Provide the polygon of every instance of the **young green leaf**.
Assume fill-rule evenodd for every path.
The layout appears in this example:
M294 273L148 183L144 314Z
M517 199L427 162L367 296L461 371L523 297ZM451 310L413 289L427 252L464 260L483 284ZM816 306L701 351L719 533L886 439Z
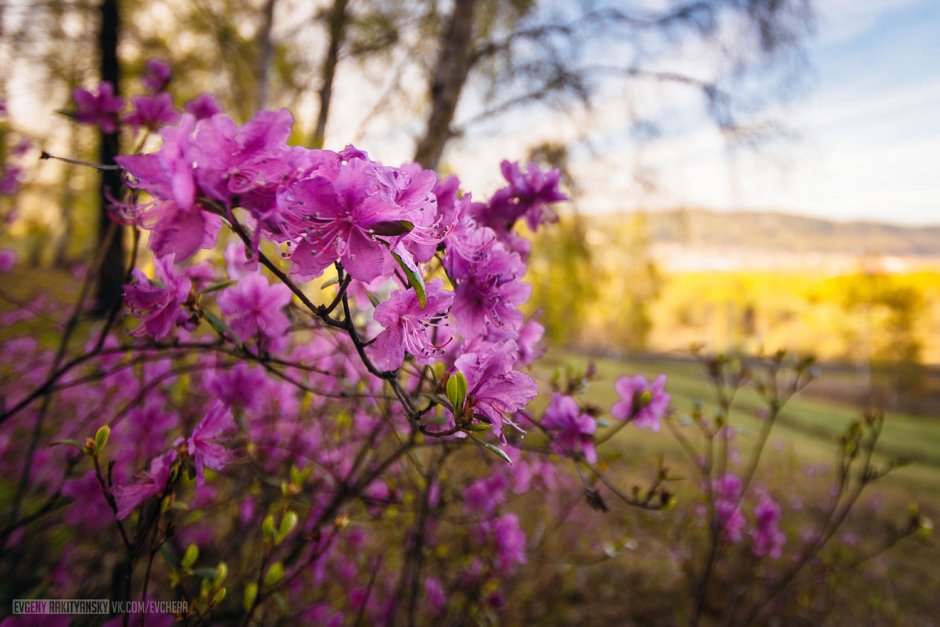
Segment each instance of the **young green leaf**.
M211 312L209 311L204 311L203 313L206 320L219 334L230 337L234 337L233 333L226 323L220 318Z
M97 430L95 437L95 452L100 453L108 442L110 432L110 428L108 425L104 425Z
M414 224L405 220L396 220L394 221L385 221L374 224L369 228L375 235L384 236L398 236L407 234L414 229Z
M410 265L398 254L390 250L391 253L403 271L413 289L415 290L420 307L423 309L426 304L426 290L424 280L418 268Z
M202 292L203 295L211 293L225 289L236 284L238 281L230 280L220 282L212 285L204 289Z
M243 606L246 611L250 611L254 605L258 592L258 585L253 582L246 586L243 598Z
M198 547L194 544L189 544L184 553L184 555L181 561L181 567L185 570L190 570L198 559L199 553Z
M490 452L511 465L513 463L511 459L505 451L498 447L482 440L480 440L470 435L470 439L477 443L483 448Z
M466 378L462 372L457 371L449 377L446 386L447 395L456 413L461 413L464 403L466 399L468 386Z

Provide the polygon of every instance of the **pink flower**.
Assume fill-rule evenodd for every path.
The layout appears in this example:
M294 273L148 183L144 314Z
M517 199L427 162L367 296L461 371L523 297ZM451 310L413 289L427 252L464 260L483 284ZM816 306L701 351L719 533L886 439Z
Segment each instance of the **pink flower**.
M560 453L582 453L589 463L597 462L597 456L594 444L594 434L596 430L596 422L593 417L583 412L572 397L555 392L540 424L553 435L552 445L555 450Z
M197 120L201 120L209 118L221 112L222 109L217 102L214 97L206 93L202 93L186 103L184 108L186 112L194 116Z
M660 429L660 421L667 413L671 397L665 390L666 376L662 373L651 384L641 375L620 377L615 384L615 389L622 400L614 405L611 410L611 415L616 419L633 421L636 426L642 428L649 428L657 433Z
M741 497L742 481L740 477L732 473L728 473L713 480L713 495L717 519L726 537L733 542L739 542L742 538L744 528L747 522L738 504Z
M237 240L232 240L224 251L223 256L226 263L226 270L229 277L236 280L241 278L249 274L256 273L258 269L258 265L257 256L249 260L246 254L246 249L242 242Z
M174 265L174 255L155 259L156 273L156 280L150 281L138 269L134 270L135 282L124 286L124 299L129 310L142 317L143 323L134 330L135 335L147 334L156 339L161 339L169 335L174 326L187 320L188 316L181 306L187 301L192 285L190 280L183 274L177 271Z
M11 271L15 267L17 260L17 253L14 251L9 249L0 250L0 273L6 273Z
M386 371L394 370L402 365L406 352L414 356L419 363L427 363L435 356L441 354L440 348L450 337L443 324L453 298L453 293L442 289L443 281L436 279L426 286L426 303L422 309L414 289L399 289L392 293L389 299L376 307L373 318L385 328L375 339L370 350L375 366ZM436 328L439 334L435 343L432 332Z
M502 428L503 422L508 419L508 414L513 414L535 398L538 392L538 387L535 381L525 373L513 370L513 366L518 356L518 350L515 342L508 341L494 344L483 342L477 344L458 358L455 362L455 367L463 373L467 380L468 388L466 402L475 415L492 424L494 433L505 442Z
M183 116L180 125L163 127L160 132L165 142L160 152L151 154L118 156L115 161L136 180L129 181L128 186L146 191L155 200L133 208L133 221L144 228L151 229L150 249L158 256L174 253L178 260L186 259L200 249L212 246L222 223L218 216L203 211L197 203L197 188L194 176L194 148L192 142L192 132L196 121L188 114Z
M438 612L446 605L446 595L443 587L440 582L436 578L427 577L424 581L424 587L427 600L427 605L432 612Z
M142 81L145 87L153 94L157 94L164 91L170 82L172 75L171 70L168 64L160 59L152 58L147 61L146 66L146 73Z
M523 324L519 331L519 335L517 342L519 346L520 354L519 363L522 365L529 365L544 354L545 349L541 342L545 331L545 327L537 321L535 316L532 316Z
M518 162L511 162L504 160L501 164L501 171L509 186L496 192L488 204L479 204L474 207L475 215L481 224L491 227L499 234L503 231L508 231L519 218L525 217L527 224L532 231L537 231L539 224L557 222L558 217L548 205L567 200L568 196L559 190L560 173L556 168L543 172L535 162L529 162L524 172Z
M117 519L122 520L141 504L152 497L159 495L165 490L168 484L172 467L177 457L176 449L171 449L161 456L155 458L151 461L149 473L141 474L136 482L115 487L112 492L117 504Z
M481 540L490 542L495 550L497 569L503 574L508 574L517 565L525 564L527 560L526 551L526 534L521 528L517 514L507 514L499 518L480 524L479 535Z
M509 485L507 477L500 472L487 477L479 479L473 482L465 489L463 495L466 513L476 513L485 517L493 516L498 506L504 502Z
M207 391L228 406L235 406L243 408L257 415L270 400L268 385L269 381L263 370L259 367L252 367L245 363L239 363L224 370L220 368L211 370L206 378L205 385Z
M524 317L518 306L527 302L531 294L531 286L521 280L526 268L520 257L514 253L508 253L499 245L492 243L486 249L480 260L471 267L467 275L458 279L452 311L458 332L465 338L472 338L479 335L493 339L510 339L516 336L524 321Z
M753 551L755 555L761 556L768 555L775 559L781 556L782 548L786 541L786 536L778 527L781 516L781 511L779 506L768 494L764 494L754 509L756 524L754 535L754 544Z
M235 427L234 419L230 410L222 402L217 400L212 405L206 415L195 428L190 438L186 442L189 455L194 459L197 477L197 484L202 485L204 481L204 468L220 470L232 460L232 453L218 441L221 436Z
M76 88L73 92L73 99L76 105L74 117L77 122L99 127L104 133L114 133L117 129L118 113L124 108L124 100L115 96L113 87L110 82L102 82L94 93L83 88Z
M120 424L122 435L126 436L128 443L136 443L136 448L141 456L148 457L156 454L164 448L167 434L178 425L178 417L175 413L164 411L164 399L156 395L149 395L142 406L136 406L129 410L124 421ZM129 446L125 448L129 452L134 451L133 447Z
M17 166L8 163L4 167L0 167L0 196L12 197L17 195L21 189L23 181L24 173L23 169Z
M125 118L125 122L131 126L137 128L144 127L150 130L155 130L166 125L176 123L181 117L179 112L174 107L172 97L167 93L161 93L154 96L138 96L132 97L133 109Z
M72 500L72 505L65 511L65 520L68 524L81 527L90 531L98 531L104 529L112 520L112 514L108 506L94 470L89 470L80 477L65 482L62 489L62 494Z
M379 178L382 172L376 164L360 159L353 159L345 164L335 177L317 176L302 180L291 186L279 198L279 203L286 211L303 217L302 230L298 230L298 243L292 250L291 257L295 272L306 277L316 277L336 261L340 261L352 277L364 282L369 282L392 271L397 266L390 253L414 223L413 211L398 205L391 195L392 190ZM396 252L410 258L410 254L400 247ZM384 228L390 228L392 234L386 235Z
M218 298L219 305L234 333L241 341L248 342L257 338L265 346L282 339L289 326L289 321L282 309L291 302L292 293L286 285L279 283L271 285L261 273L253 273L244 277L235 285L223 291Z

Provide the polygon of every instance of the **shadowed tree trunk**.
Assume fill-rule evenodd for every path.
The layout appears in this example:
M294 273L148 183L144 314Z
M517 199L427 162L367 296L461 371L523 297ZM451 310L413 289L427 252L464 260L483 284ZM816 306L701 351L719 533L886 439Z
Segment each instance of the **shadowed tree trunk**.
M319 111L316 127L311 140L311 147L322 148L325 140L325 130L329 114L334 80L340 52L345 36L348 19L347 8L350 0L335 0L328 16L329 42L328 49L321 70L322 83L319 92Z
M437 167L445 146L451 135L451 125L462 90L466 82L472 62L473 36L477 0L456 0L453 12L446 28L442 32L437 61L430 85L431 110L424 137L418 143L414 160L426 168L433 169Z
M112 237L108 238L111 221L108 211L109 197L118 199L122 183L120 170L102 170L100 185L100 205L98 231L98 246L106 246L98 275L98 284L94 313L101 315L107 313L121 302L124 271L123 228L119 226ZM108 81L113 85L115 95L120 95L120 66L117 53L120 30L119 0L102 0L100 7L100 29L99 34L100 72L102 81ZM119 151L119 134L100 132L99 162L103 164L113 164Z
M270 72L274 54L274 44L272 38L273 23L276 0L266 0L263 10L263 21L258 36L260 50L258 64L258 80L256 110L260 111L267 107L270 87Z
M59 216L62 226L62 232L56 243L53 263L58 268L66 268L68 261L68 251L74 229L75 192L72 180L75 169L71 164L64 164L62 179L62 191L59 203L60 207ZM71 130L70 154L80 154L77 128L73 126Z

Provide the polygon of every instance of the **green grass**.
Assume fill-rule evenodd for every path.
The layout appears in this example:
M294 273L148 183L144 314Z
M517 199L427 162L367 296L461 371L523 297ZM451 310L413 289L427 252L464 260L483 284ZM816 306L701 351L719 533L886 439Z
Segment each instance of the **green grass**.
M624 359L594 358L559 351L548 354L538 374L546 381L554 369L567 364L583 368L590 360L595 363L598 374L583 397L586 401L606 410L618 399L612 385L621 375L639 373L651 378L661 373L668 376L667 390L672 394L674 411L678 417L688 416L696 401L701 401L706 411L714 408L714 391L701 364L685 360L662 358ZM897 458L908 458L912 464L894 471L879 483L880 487L900 499L917 500L933 509L940 509L940 418L891 413L886 415L885 425L878 446L882 462ZM838 438L852 421L861 417L861 410L846 404L812 396L805 392L792 399L784 409L767 445L775 453L764 462L779 463L781 459L794 466L810 463L834 463ZM683 453L669 432L654 433L644 430L628 428L615 439L625 458L648 459L660 453L678 462ZM732 423L739 431L742 448L746 449L758 431L759 419L754 415L764 404L751 386L739 391L731 416Z

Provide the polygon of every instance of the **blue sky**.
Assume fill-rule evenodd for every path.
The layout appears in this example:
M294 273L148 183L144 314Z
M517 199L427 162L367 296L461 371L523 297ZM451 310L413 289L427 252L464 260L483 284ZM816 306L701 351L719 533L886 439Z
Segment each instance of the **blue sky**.
M667 115L685 120L660 139L640 146L631 138L624 100L633 99L626 108L643 107L634 86L594 110L592 122L601 132L595 133L594 151L578 159L576 173L585 191L578 204L587 212L692 206L721 210L749 209L798 213L838 220L867 220L913 224L940 224L940 0L818 0L816 32L806 47L808 66L796 98L774 108L774 114L798 139L731 156L714 125L703 119L697 93L661 92L651 97L662 114L664 101L670 103ZM503 125L488 140L467 141L465 158L458 147L449 159L473 190L489 190L499 184L497 168L480 168L502 157L521 158L535 137L577 140L580 126L575 122L564 124L547 114ZM640 169L652 172L653 189L637 184L634 174Z
M523 159L529 147L542 140L556 140L579 146L573 165L582 190L577 205L585 213L651 208L701 207L724 211L741 209L791 212L839 220L870 220L914 224L940 224L940 0L817 0L817 29L807 46L807 69L795 98L774 107L774 115L798 137L795 141L768 145L756 152L730 154L716 126L703 118L700 94L687 88L632 85L605 85L593 111L564 115L556 111L527 110L475 129L450 147L446 160L450 171L457 172L476 197L485 197L503 183L498 171L501 158ZM356 140L376 158L393 164L409 159L414 149L414 127L400 124L400 118L379 119L360 140L358 130L373 102L362 93L381 92L373 79L351 70L343 74L336 90L338 103L361 103L336 108L328 130L328 144L339 147ZM637 112L645 108L676 123L658 140L640 143L631 129ZM17 115L38 119L38 129L49 122L53 105L47 102L42 116L35 113L37 103L17 103ZM694 72L701 60L696 50L685 50L685 56L666 60L684 71ZM406 74L400 81L412 85L416 99L424 96L424 76ZM310 111L298 110L299 118L312 119ZM638 183L637 172L651 174Z
M795 125L804 138L794 149L803 165L789 181L774 192L753 192L755 204L846 219L867 218L913 223L940 223L940 63L940 2L928 0L917 2L821 2L818 32L809 48L809 59L815 75L810 93L793 107Z

